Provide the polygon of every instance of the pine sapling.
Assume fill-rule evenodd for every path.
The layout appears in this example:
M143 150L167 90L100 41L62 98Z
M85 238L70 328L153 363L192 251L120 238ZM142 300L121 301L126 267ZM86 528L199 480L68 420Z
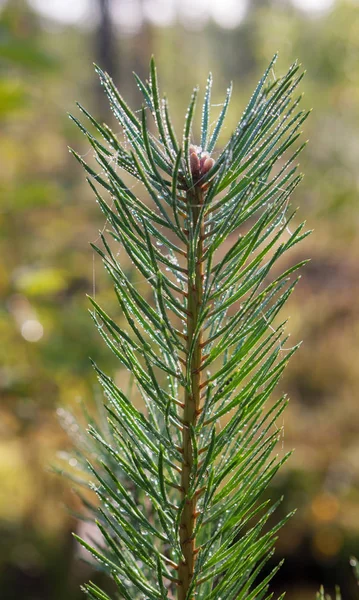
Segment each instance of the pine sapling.
M186 115L182 139L178 139L170 118L167 99L160 98L155 63L151 60L149 81L136 80L145 102L139 114L130 110L108 74L96 68L121 132L121 139L79 106L90 123L89 131L76 117L72 118L90 142L99 167L95 169L73 152L88 173L88 181L105 216L107 230L100 233L101 246L94 245L112 279L121 315L121 325L92 298L93 317L101 336L131 376L136 394L142 398L143 410L138 410L127 392L97 365L93 365L104 391L107 416L106 435L93 422L88 429L98 453L88 464L99 500L99 509L91 506L103 538L99 544L79 540L114 581L117 591L113 598L157 600L227 600L272 598L268 585L278 567L264 575L261 571L273 553L276 535L283 521L274 526L267 524L277 505L260 498L287 456L279 457L273 453L282 431L275 425L287 402L286 397L272 398L272 393L297 345L291 348L278 313L291 294L298 279L296 272L303 262L293 265L281 258L307 235L303 224L291 226L294 213L289 208L289 197L300 181L296 160L304 146L296 143L307 112L299 109L295 91L303 76L297 63L282 78L274 78L274 58L265 72L231 137L221 150L216 149L232 94L229 88L215 125L210 123L212 76L208 78L203 101L199 145L192 144L198 89L194 90ZM109 595L90 582L84 589L90 599L109 600Z

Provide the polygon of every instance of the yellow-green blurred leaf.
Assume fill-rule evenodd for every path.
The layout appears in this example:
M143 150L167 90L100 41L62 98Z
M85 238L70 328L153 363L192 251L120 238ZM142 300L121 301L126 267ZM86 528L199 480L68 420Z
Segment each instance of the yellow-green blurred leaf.
M29 296L55 294L66 288L67 284L66 278L63 272L59 270L50 268L44 268L40 269L20 269L19 272L15 274L15 284L18 290Z

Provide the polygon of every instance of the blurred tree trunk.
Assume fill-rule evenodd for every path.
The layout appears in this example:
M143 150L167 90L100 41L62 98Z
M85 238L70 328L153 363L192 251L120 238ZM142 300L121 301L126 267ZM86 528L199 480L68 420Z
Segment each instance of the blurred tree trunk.
M140 0L139 4L141 9L142 25L141 29L138 35L138 42L135 46L134 61L134 71L143 79L147 79L148 75L150 58L155 51L153 35L153 27L145 15L144 0Z
M120 69L119 67L118 54L110 9L112 0L98 0L99 20L97 29L95 33L95 61L103 70L108 72L118 85L118 80ZM99 84L97 84L96 91L98 100L98 104L101 114L106 115L108 112L108 103L105 95ZM115 0L119 2L122 0Z
M112 22L111 19L110 8L111 0L98 0L100 19L96 39L97 44L96 52L100 66L114 76L116 68L115 45Z

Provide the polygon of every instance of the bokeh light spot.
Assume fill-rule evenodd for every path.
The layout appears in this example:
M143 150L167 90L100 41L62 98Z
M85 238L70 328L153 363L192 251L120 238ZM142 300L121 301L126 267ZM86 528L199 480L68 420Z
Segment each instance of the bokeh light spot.
M335 3L335 0L291 0L293 5L297 8L301 9L308 12L317 13L321 13L326 12L332 9Z
M224 2L216 0L211 0L210 5L211 16L212 16L219 26L229 29L234 29L239 25L246 15L248 4L247 0L227 0Z
M324 522L333 520L337 516L339 509L339 503L336 497L330 494L321 494L316 496L313 500L311 508L314 518L318 521Z
M44 330L42 324L38 320L32 319L28 319L22 324L21 329L21 334L26 341L32 342L36 342L40 340L43 336Z
M147 0L144 4L144 13L148 20L160 26L167 26L174 22L176 15L176 6L174 0Z
M339 552L342 546L343 542L343 537L342 533L338 529L330 527L326 527L318 530L315 534L313 539L313 543L314 549L318 554L324 558L330 558L336 556Z

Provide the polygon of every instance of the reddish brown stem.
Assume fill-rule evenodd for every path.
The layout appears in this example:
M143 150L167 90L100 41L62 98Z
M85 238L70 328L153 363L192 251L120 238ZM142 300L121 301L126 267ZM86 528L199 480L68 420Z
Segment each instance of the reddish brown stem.
M195 426L200 411L202 347L202 333L196 340L191 362L188 368L191 380L191 391L185 394L183 417L183 423L188 426L183 427L183 458L184 462L182 470L181 485L183 489L182 500L186 498L190 485L190 475L193 465L193 451L190 432L190 425ZM198 514L197 507L198 494L194 494L191 499L187 499L182 513L180 525L180 538L184 559L179 563L178 578L180 582L178 586L178 600L186 600L191 583L196 557L196 547L193 533ZM201 228L197 249L195 273L194 281L188 281L188 288L187 347L188 353L192 346L194 335L197 328L197 322L202 301L203 275L203 232ZM203 201L203 192L199 186L189 191L187 195L188 207L192 212L194 228L200 215L200 208Z

